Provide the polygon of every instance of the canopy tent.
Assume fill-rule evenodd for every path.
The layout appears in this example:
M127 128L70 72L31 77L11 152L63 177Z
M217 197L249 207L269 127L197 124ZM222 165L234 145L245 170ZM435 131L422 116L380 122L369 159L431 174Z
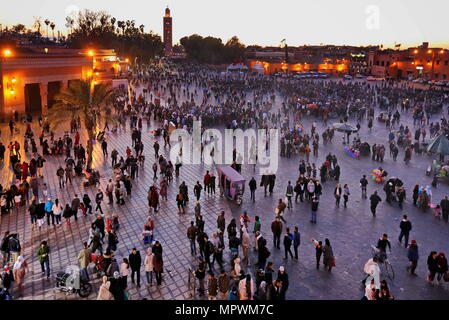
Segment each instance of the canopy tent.
M439 135L439 136L433 139L432 139L427 148L427 152L436 153L442 155L448 155L449 153L449 140L443 135Z
M333 126L337 131L343 132L347 133L356 132L359 130L357 128L353 126L346 123L334 123Z
M248 70L248 67L240 63L241 64L232 64L227 67L227 71L241 71Z
M256 63L256 64L252 66L252 69L257 72L261 74L262 74L266 71L265 70L262 64L258 63Z

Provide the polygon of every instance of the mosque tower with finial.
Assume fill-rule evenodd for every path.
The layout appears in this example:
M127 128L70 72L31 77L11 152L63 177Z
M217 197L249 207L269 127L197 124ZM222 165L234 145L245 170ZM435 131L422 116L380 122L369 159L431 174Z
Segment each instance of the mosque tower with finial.
M172 40L172 18L170 14L170 10L167 5L167 7L165 10L165 15L163 19L163 39L165 47L164 54L165 52L165 56L170 56L172 53L172 47L173 49Z

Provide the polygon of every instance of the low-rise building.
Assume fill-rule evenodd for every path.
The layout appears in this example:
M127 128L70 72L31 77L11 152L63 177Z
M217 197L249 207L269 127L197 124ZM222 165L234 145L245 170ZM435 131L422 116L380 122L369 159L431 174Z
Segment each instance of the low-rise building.
M30 114L39 114L46 113L47 109L52 107L55 102L55 97L59 92L61 88L69 86L74 81L85 79L91 79L95 84L104 81L111 81L124 75L128 69L128 61L120 61L113 50L90 50L37 47L18 47L5 42L0 44L0 121L8 121L16 111L19 115Z

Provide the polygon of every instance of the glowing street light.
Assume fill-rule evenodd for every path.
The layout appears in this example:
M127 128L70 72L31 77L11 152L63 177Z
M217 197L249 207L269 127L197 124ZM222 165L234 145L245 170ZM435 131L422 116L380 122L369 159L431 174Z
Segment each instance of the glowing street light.
M3 53L5 57L8 57L12 55L12 51L9 49L5 49L3 52Z
M89 50L88 53L89 56L93 57L94 55L94 51L93 50Z

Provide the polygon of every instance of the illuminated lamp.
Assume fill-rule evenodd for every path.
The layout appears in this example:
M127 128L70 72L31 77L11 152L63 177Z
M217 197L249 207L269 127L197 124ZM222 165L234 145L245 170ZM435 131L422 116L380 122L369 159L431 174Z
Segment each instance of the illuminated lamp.
M417 54L418 52L418 50L414 50L414 53Z
M88 53L88 55L93 57L94 55L94 51L93 50L89 50Z
M3 52L3 53L5 57L8 57L12 55L12 51L9 49L5 49Z
M129 59L127 57L125 60L126 63L129 63Z
M11 81L13 84L16 83L17 80L16 80L14 76L11 80Z
M46 48L44 49L45 53L48 53L50 51L48 50L50 49Z
M12 89L9 91L11 95L14 95L15 93L16 92Z

